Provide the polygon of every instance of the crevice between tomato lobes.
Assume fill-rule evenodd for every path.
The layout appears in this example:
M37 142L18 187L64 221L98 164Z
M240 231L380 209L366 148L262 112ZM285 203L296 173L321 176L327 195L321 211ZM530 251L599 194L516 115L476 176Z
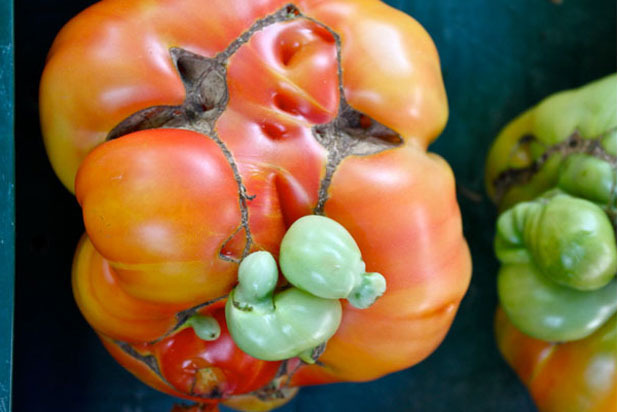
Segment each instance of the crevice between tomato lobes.
M526 157L527 164L521 167L510 167L502 171L492 182L494 190L494 201L499 205L510 190L516 187L521 187L530 183L542 170L545 165L551 162L555 155L563 159L573 154L585 154L606 162L616 169L616 156L608 152L603 142L610 135L616 133L616 127L592 138L585 138L577 129L561 142L548 147L543 144L536 136L529 134L520 137L512 151L512 156ZM542 152L536 156L535 152Z
M158 106L145 109L129 117L123 121L110 132L107 139L113 139L134 131L158 127L186 128L207 135L216 141L221 147L232 168L239 187L239 201L242 214L242 227L246 236L246 246L240 258L232 258L225 254L221 254L222 259L237 261L248 254L252 243L252 238L248 222L248 212L246 203L249 199L233 155L227 148L223 139L217 135L216 122L223 112L229 100L228 84L225 80L228 61L244 44L248 43L255 33L271 25L296 19L306 19L321 28L321 36L331 36L336 51L339 100L339 113L333 121L314 126L312 130L315 138L328 152L324 175L320 183L318 200L313 212L321 215L328 196L328 188L333 175L338 165L346 156L353 155L360 156L369 155L401 145L404 140L396 132L352 108L346 101L343 80L341 56L341 38L336 32L326 25L312 18L305 16L294 4L288 4L278 11L257 21L222 52L212 58L201 56L179 48L171 48L170 53L186 91L186 101L181 106ZM293 110L286 106L280 110Z

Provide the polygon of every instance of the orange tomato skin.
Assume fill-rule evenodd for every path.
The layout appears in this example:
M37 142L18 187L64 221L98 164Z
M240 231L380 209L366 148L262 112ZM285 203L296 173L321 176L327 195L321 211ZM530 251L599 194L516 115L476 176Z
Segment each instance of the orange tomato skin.
M411 18L375 0L303 0L294 2L306 18L273 24L253 34L226 62L227 104L215 127L217 136L184 129L154 129L139 131L105 143L107 134L120 122L138 111L157 105L181 105L186 93L168 50L174 46L211 58L222 51L256 21L290 3L282 0L214 0L207 7L199 0L105 0L84 11L62 30L51 49L41 83L41 119L46 147L54 169L82 206L87 235L77 248L73 271L73 289L80 309L115 358L146 383L167 393L199 401L193 392L196 367L190 373L178 365L210 356L218 346L198 341L190 329L173 332L179 312L226 296L235 283L238 260L245 250L268 250L276 256L283 233L297 218L315 212L330 153L317 140L311 127L334 120L340 110L341 90L350 106L400 134L401 144L375 154L345 157L334 171L323 213L344 225L358 242L368 269L385 275L387 292L368 310L358 310L344 303L343 323L320 358L322 366L302 366L292 378L292 385L369 380L414 365L430 354L444 338L468 285L471 271L470 255L463 237L452 172L442 159L425 151L444 127L448 112L437 52L425 30ZM272 364L239 355L235 346L211 365L226 365L223 374L214 369L208 372L231 402L256 411L274 405L261 403L250 397L232 397L264 386L274 375ZM161 376L118 346L121 341L157 361ZM250 377L244 385L232 383L244 372ZM341 39L340 66L334 33ZM220 301L204 310L215 310ZM246 191L244 216L242 192Z
M208 57L214 56L250 27L254 21L274 12L290 2L286 0L212 0L206 8L200 0L179 0L141 1L107 0L91 6L67 24L57 36L49 53L40 86L40 112L43 135L51 163L62 182L73 192L75 174L82 160L92 149L103 142L111 129L128 116L144 108L160 105L180 105L186 94L169 54L169 48L178 47ZM303 0L294 2L304 14L326 24L341 36L345 95L352 106L394 129L405 138L414 140L425 148L444 127L448 112L437 52L433 43L422 27L408 16L376 0ZM302 56L324 53L324 49L311 42L310 48L299 47L295 58L288 65L265 61L245 72L241 79L229 78L228 82L241 81L244 86L255 84L256 69L268 68L284 90L298 90L297 82L318 102L326 105L322 109L332 110L333 89L317 81L314 63ZM290 45L307 43L306 35L296 39L288 34L270 45L273 57L290 50ZM260 105L277 108L272 93L262 93Z
M615 412L617 403L616 384L616 316L610 319L592 335L584 339L566 343L552 343L532 338L522 333L512 325L503 311L498 309L495 320L496 334L499 348L506 360L529 389L532 397L541 412Z
M82 207L86 230L95 248L110 262L123 289L133 296L143 300L192 306L224 295L236 280L235 265L217 258L225 239L238 228L240 219L237 196L238 189L227 161L214 142L195 132L159 129L140 132L102 145L92 152L81 168L76 180L76 197Z
M287 388L280 398L278 397L266 399L251 395L239 395L222 402L224 405L236 410L244 411L263 412L267 412L279 407L290 401L298 392L298 387L293 387L291 388Z
M99 333L112 338L129 342L139 342L155 340L174 327L175 323L175 315L182 307L175 305L167 305L141 300L130 295L121 287L112 267L94 248L87 236L83 236L76 250L73 266L72 277L73 293L79 308L86 319Z
M368 269L384 273L389 291L368 310L358 310L346 304L342 326L328 344L322 360L326 367L305 367L293 378L296 385L342 380L370 380L418 362L431 353L444 337L469 282L470 260L467 248L462 241L458 207L454 195L454 180L447 165L438 156L430 156L413 145L366 157L352 157L343 161L333 179L324 213L347 227L359 244ZM77 196L83 208L88 234L101 242L100 253L128 253L108 262L119 280L120 294L129 294L135 300L145 299L139 292L145 290L152 297L153 285L162 284L161 295L150 299L185 309L195 304L192 298L201 285L207 285L202 300L216 298L226 291L215 289L216 279L228 275L231 283L235 281L235 264L221 260L218 254L238 226L238 215L226 223L223 215L210 213L224 207L238 212L236 186L229 175L226 182L222 158L214 161L211 152L219 154L217 146L203 136L189 131L160 129L138 132L101 146L90 154L78 174ZM253 223L250 228L256 239L255 247L275 252L285 229L284 214L279 209L286 200L272 207L266 224ZM150 261L140 261L142 257L159 261L166 267L176 249L188 254L177 259L204 263L203 271L190 272L197 278L187 285L180 283L173 272L156 270L157 266ZM166 240L167 232L158 231L156 236L132 238L132 233L143 233L142 225L151 226L151 218L166 224L179 225L178 237L195 236L213 246L175 247L180 241ZM256 200L278 198L257 171L241 164L240 170L251 170L245 175L248 188ZM110 334L116 326L137 334L123 318L100 322L89 318L95 329ZM210 162L217 164L216 185L210 177L198 174ZM251 201L250 216L262 216L264 207ZM148 269L141 275L133 268L127 272L127 259ZM181 183L188 181L197 194L194 201L193 191L182 191ZM226 227L202 235L199 228L216 228L215 223ZM143 335L116 336L131 341L139 341ZM228 271L212 267L211 261L231 267ZM176 301L176 294L189 293L190 300ZM121 189L115 190L119 175L123 176ZM176 152L190 155L192 160L177 157ZM113 226L117 224L121 234L115 239ZM153 329L152 339L161 333L161 329ZM174 165L182 165L178 175L174 173ZM153 255L153 250L166 253L160 257ZM93 280L94 271L83 274ZM159 248L160 243L170 244L169 248ZM120 262L119 269L114 268L114 261ZM428 172L434 180L423 178ZM136 162L134 158L149 159ZM151 203L156 209L149 211ZM148 284L138 283L146 279Z
M352 157L345 160L333 178L330 193L331 197L325 208L325 214L344 225L358 243L368 270L381 272L387 278L387 292L368 309L360 310L346 304L341 327L329 341L321 360L326 367L305 366L294 377L294 383L303 384L337 380L366 381L417 363L431 353L442 340L451 323L460 300L468 287L471 264L468 248L462 241L458 206L454 194L454 180L449 168L440 157L426 154L413 145L367 157ZM361 187L356 182L365 182Z

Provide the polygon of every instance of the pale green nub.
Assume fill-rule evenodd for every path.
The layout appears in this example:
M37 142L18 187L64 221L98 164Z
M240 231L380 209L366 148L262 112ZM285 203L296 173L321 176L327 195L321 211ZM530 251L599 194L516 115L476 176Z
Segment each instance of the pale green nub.
M185 326L192 327L196 335L201 339L207 341L213 341L219 338L221 331L220 326L216 320L212 317L198 314L191 317L186 321Z
M347 297L348 301L354 306L358 308L363 309L370 307L386 290L386 282L384 277L378 273L363 273L361 284L351 291L351 292Z
M366 308L384 293L386 286L386 282L382 275L375 273L365 273L365 264L362 260L360 250L350 233L340 224L332 219L321 216L311 215L297 220L286 233L281 243L279 264L283 273L290 283L297 287L322 298L333 299L348 299L351 304L360 308Z
M238 272L238 278L239 282L235 292L236 297L238 302L246 302L246 304L254 306L259 305L266 306L267 310L272 308L272 294L276 286L278 279L278 271L277 264L273 256L269 252L259 251L250 254L241 262Z

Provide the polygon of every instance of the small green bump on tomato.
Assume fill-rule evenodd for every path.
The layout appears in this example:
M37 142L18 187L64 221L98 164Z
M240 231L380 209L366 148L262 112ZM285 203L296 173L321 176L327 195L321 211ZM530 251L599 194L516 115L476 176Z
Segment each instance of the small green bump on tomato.
M313 358L313 353L315 348L310 348L300 353L298 356L299 359L308 364L313 364L316 362Z
M287 231L281 243L279 264L283 273L290 283L297 287L322 298L333 299L347 298L351 304L360 308L365 308L372 304L386 290L386 281L380 273L366 273L360 250L350 233L340 224L334 220L323 216L310 215L298 219Z
M386 291L386 282L384 278L381 274L373 272L374 273L366 273L362 275L362 281L350 294L347 298L352 305L360 309L364 309L369 307Z
M497 231L494 243L495 252L499 260L503 263L508 264L529 262L531 258L530 253L523 243L523 232L528 216L538 213L542 207L541 203L533 202L524 202L502 213L499 217L497 223Z
M263 251L259 251L249 254L246 258L242 260L238 270L238 276L239 284L235 291L236 303L242 307L266 306L266 308L270 308L272 304L272 294L277 284L278 278L278 271L277 264L273 256L269 252Z
M210 316L200 315L198 314L191 317L186 321L185 325L188 327L192 327L196 335L201 339L207 341L213 341L219 338L221 331L220 326L217 321L217 320Z

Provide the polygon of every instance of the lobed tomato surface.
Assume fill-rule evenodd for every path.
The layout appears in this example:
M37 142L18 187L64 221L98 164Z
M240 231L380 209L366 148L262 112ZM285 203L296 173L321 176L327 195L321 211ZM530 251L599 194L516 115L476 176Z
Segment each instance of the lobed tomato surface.
M426 150L447 122L447 106L437 52L425 30L410 17L375 0L294 1L186 0L135 1L105 0L89 8L66 25L53 44L42 79L40 95L41 119L47 152L57 175L82 205L86 234L77 249L73 271L73 290L80 309L115 359L146 383L162 391L189 399L213 403L225 401L242 408L263 409L294 393L289 387L340 381L367 381L414 365L429 355L443 340L469 283L471 265L455 194L454 176L445 161ZM227 332L221 306L237 281L238 263L251 251L266 250L276 256L284 233L294 221L307 214L322 214L342 224L357 242L368 270L386 277L387 291L370 309L356 309L343 301L343 322L313 366L294 359L274 363L255 359L239 350ZM221 338L212 342L203 341L181 324L194 313L211 314L222 326Z

